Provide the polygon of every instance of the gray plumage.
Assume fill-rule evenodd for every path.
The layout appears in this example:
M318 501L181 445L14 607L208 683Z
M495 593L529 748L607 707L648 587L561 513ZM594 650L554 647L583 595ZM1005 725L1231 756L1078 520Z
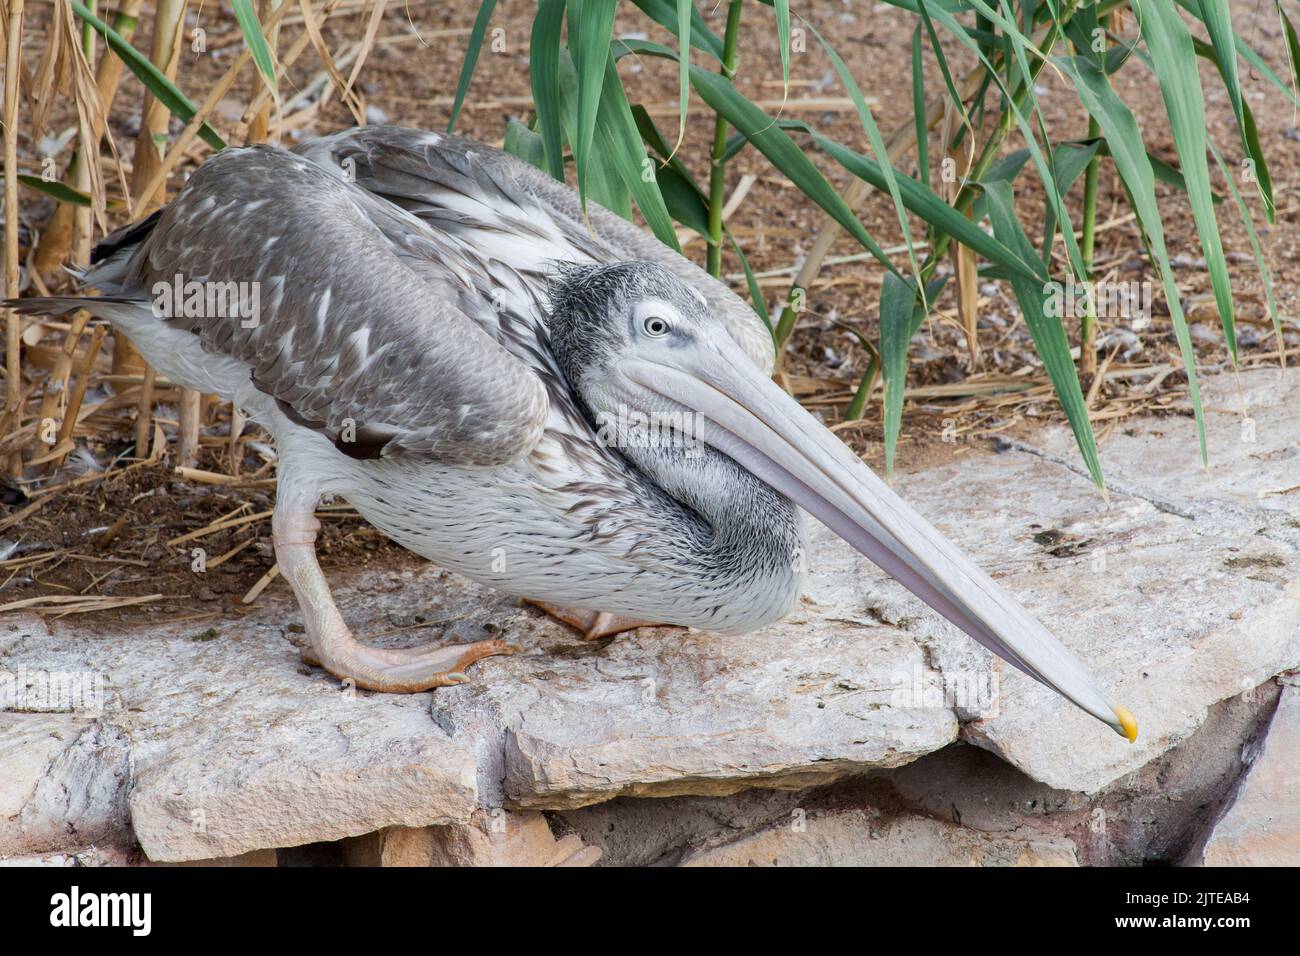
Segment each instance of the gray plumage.
M486 466L512 460L535 444L545 421L546 395L537 377L521 374L518 364L490 334L466 316L456 303L476 306L471 289L450 297L439 285L453 280L420 268L415 257L448 261L452 254L402 212L305 159L269 146L221 153L202 166L144 239L88 273L87 282L117 294L148 291L177 277L204 283L257 282L261 301L258 326L246 329L239 315L180 315L169 321L198 335L205 349L248 363L257 387L276 398L298 423L323 430L336 440L349 422L360 439L384 435L384 455L421 454L449 463Z
M648 257L702 290L713 306L730 317L757 361L772 361L765 330L730 290L622 219L595 205L589 208L594 235L585 228L571 191L509 155L455 137L390 127L365 127L303 144L296 155L267 145L224 151L203 164L148 232L110 236L104 244L114 251L86 275L86 282L111 294L145 298L159 281L258 282L262 298L261 321L250 330L235 316L179 316L169 321L199 335L205 349L247 362L258 387L276 398L294 420L338 439L350 423L357 445L379 446L385 456L416 453L450 464L488 466L513 460L536 444L546 419L546 392L534 369L511 359L501 338L527 338L545 310L546 273L553 261L527 253L538 248L596 262ZM448 237L478 240L472 252Z

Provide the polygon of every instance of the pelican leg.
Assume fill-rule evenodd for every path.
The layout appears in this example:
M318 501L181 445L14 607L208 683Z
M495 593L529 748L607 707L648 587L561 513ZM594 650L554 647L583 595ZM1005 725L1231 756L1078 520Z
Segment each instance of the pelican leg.
M558 620L582 632L584 640L593 640L644 627L659 627L668 625L605 612L565 608L540 601L526 599L527 603L534 605Z
M511 654L518 648L500 639L463 644L434 644L408 649L373 648L357 641L344 623L316 558L315 544L319 523L313 514L317 496L294 491L282 484L273 515L273 536L278 566L298 599L310 645L302 654L304 661L365 689L399 693L412 693L466 682L465 668L484 657Z

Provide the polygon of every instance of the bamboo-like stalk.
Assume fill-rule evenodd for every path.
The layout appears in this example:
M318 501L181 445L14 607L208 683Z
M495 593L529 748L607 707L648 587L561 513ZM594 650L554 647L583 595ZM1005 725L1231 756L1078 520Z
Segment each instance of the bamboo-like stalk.
M138 135L132 175L132 190L136 197L139 215L144 216L156 206L156 189L150 193L143 187L151 182L158 165L162 162L170 115L166 107L150 93L146 91L142 106L141 127ZM187 0L158 0L152 29L150 57L155 66L171 80L175 79Z
M96 82L103 107L103 119L106 120L116 94L125 66L121 58L115 55L106 55L101 58L96 71ZM133 38L138 24L138 17L143 0L122 0L114 16L112 23L113 29L129 41ZM105 123L101 122L97 124L97 131L101 137Z
M88 347L77 373L76 383L70 396L58 434L58 445L63 446L72 439L77 418L94 369L95 361L108 331L108 326L100 325L93 330ZM61 467L71 449L69 446L56 460L55 469Z
M1095 244L1097 195L1100 161L1100 155L1093 155L1086 169L1081 245L1081 253L1087 281L1092 282L1094 275L1093 267ZM1093 305L1095 297L1089 296L1085 298L1088 303L1080 320L1080 369L1083 374L1090 375L1096 373L1096 320ZM1094 117L1089 117L1088 138L1096 138L1100 133L1100 125Z
M145 183L150 183L153 172L161 162L170 116L165 106L146 90L141 107L140 127L133 159L131 190L135 197L137 217L145 217L159 204L156 189L143 189ZM170 81L175 79L179 58L187 0L157 0L151 29L150 60ZM114 374L141 373L147 365L127 336L115 334L112 370ZM139 416L149 419L152 407L146 403L147 392L142 392ZM150 432L146 421L144 432L147 438Z
M151 414L156 376L156 370L147 364L142 374L143 378L135 427L135 458L144 459L149 457L149 446L151 435Z
M879 377L882 365L879 351L864 339L863 344L869 355L868 369L861 380L857 389L845 413L845 421L852 421L862 418L866 403Z
M978 277L975 249L954 241L950 252L956 281L958 315L967 343L970 369L973 373L980 365L980 350L978 336ZM972 127L969 138L965 138L967 148L963 151L953 144L949 134L945 132L944 147L964 179L974 158L975 133ZM992 35L994 29L992 21L982 13L976 13L976 28L982 32ZM980 45L985 57L991 62L996 54L994 43L982 41ZM980 107L986 87L982 84L971 110ZM946 196L950 201L956 196L956 183L947 185ZM982 107L977 114L983 116Z
M725 204L725 163L724 159L729 123L720 113L716 118L711 155L708 216L709 236L706 267L709 274L715 278L720 276L722 249L723 208ZM743 0L730 0L725 28L723 58L720 71L730 82L735 72L738 34Z
M277 91L268 89L264 82L261 90L268 93L267 97L254 113L248 132L247 142L252 143L263 142L269 137L272 97L278 103ZM239 441L247 420L240 409L232 403L227 448L228 464L232 474L238 475L240 467ZM280 28L275 13L285 0L259 0L258 9L259 22L273 22L272 26L263 31L273 57L277 57ZM304 0L302 6L305 18L310 16L310 5ZM276 79L278 86L279 71L277 67Z
M77 346L90 319L90 313L83 309L74 314L70 327L59 350L54 364L44 383L42 397L37 416L40 421L55 419L61 399L65 398ZM66 412L63 418L63 424L67 423Z
M34 259L35 270L42 275L54 274L68 258L72 249L72 238L75 207L66 203L58 203L42 231ZM96 69L96 85L99 92L102 112L94 117L96 147L103 135L106 119L111 109L124 69L123 61L115 55L104 55L100 60ZM112 27L128 41L134 37L142 0L123 0L112 21ZM76 187L78 180L78 158L74 155L65 174L65 182Z
M978 337L978 279L976 255L974 249L961 244L954 244L951 254L955 275L959 317L967 343L971 372L977 370L980 364L981 352Z
M968 246L954 242L950 251L956 285L958 315L967 343L971 372L975 371L979 365L980 353L978 338L978 277L975 251ZM952 107L945 116L943 139L946 154L952 159L956 169L962 170L963 177L973 159L973 137L967 139L968 148L964 157L962 147L953 145L952 140L957 126L956 109ZM959 187L955 181L943 183L943 197L950 203L955 200Z
M268 138L272 103L268 100L259 109L253 119L249 132L248 142L252 143L263 142ZM267 23L284 0L258 0L258 19L263 23ZM263 30L269 48L274 58L277 52L279 29L278 24Z
M180 393L178 423L179 447L179 460L182 467L194 467L198 462L199 436L203 405L201 393L193 389L183 388Z
M135 196L137 214L142 217L161 204L155 171L162 165L170 114L164 105L146 91L142 104L140 126L134 157L131 187ZM150 59L171 81L176 78L187 0L157 0L150 39ZM141 392L136 425L136 457L146 457L142 451L151 433L153 390L150 386L155 375L126 335L115 334L112 373L144 372L146 385ZM181 458L197 449L197 431L188 437L182 427L180 436ZM185 406L186 394L182 389L180 405Z
M5 187L4 199L5 219L4 253L5 293L10 299L20 294L17 137L18 97L24 0L9 0L7 25L3 104L4 124L3 132ZM22 404L20 323L19 314L6 309L6 416L19 417ZM16 447L9 455L8 469L11 476L22 477L22 452Z
M1095 247L1098 183L1101 158L1099 153L1093 155L1086 169L1081 244L1081 256L1086 273L1085 277L1090 283L1094 278L1093 266ZM1097 323L1095 313L1096 296L1088 295L1086 299L1087 304L1080 322L1080 372L1085 375L1094 375L1097 369L1096 350ZM1111 27L1111 17L1107 15L1101 18L1103 58L1106 50L1106 33ZM1100 125L1095 117L1089 116L1088 137L1094 139L1100 135Z
M99 137L102 133L103 124L96 124L93 115L90 119L91 134L88 138L85 127L79 128L78 157L74 178L76 190L90 196L92 189L92 165L98 161ZM72 253L76 262L88 262L92 232L92 210L90 206L74 206L74 226L72 240ZM89 24L83 24L82 41L84 54L88 65L93 68L96 35ZM96 9L96 0L89 0L87 6L93 14ZM77 69L76 65L72 63L72 69Z
M75 31L70 9L60 9L56 14L50 43L62 66L72 71L73 95L78 107L78 145L76 158L69 176L79 191L90 197L94 206L73 206L71 253L75 261L84 262L89 258L94 220L92 213L103 223L103 194L98 175L98 144L106 126L101 88L89 83L90 64L93 60L94 37ZM60 413L60 404L66 405L74 356L90 315L82 310L76 312L52 367L43 384L43 392L37 415L38 421L61 420L67 425L67 412ZM56 451L44 454L38 447L28 466L46 463L55 471L72 445L70 437L64 435L58 443Z
M88 63L93 64L93 54L95 46L95 31L89 22L83 22L82 27L82 44ZM85 0L85 7L93 14L97 14L98 8L98 0Z

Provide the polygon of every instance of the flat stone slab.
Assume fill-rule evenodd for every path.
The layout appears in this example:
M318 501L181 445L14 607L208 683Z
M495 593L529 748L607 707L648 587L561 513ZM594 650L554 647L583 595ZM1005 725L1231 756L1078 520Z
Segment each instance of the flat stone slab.
M804 787L832 780L851 770L898 765L955 739L957 724L951 712L891 706L892 676L924 667L920 649L882 628L810 619L804 611L786 626L800 627L799 657L792 657L788 631L771 631L718 643L712 636L667 633L639 637L589 674L557 680L554 692L537 698L507 735L505 791L512 802L525 806L572 807L616 796L698 794L725 795L751 785ZM580 710L588 714L583 722L574 719Z
M1261 747L1225 814L1214 826L1204 848L1203 863L1212 866L1300 866L1300 792L1296 778L1300 768L1300 685L1294 677L1284 681L1282 693Z
M304 670L294 648L266 618L230 629L218 640L203 640L172 627L127 635L93 636L64 621L47 628L40 621L28 618L0 623L0 663L22 683L41 688L49 675L91 675L103 688L101 700L72 700L76 714L6 713L6 741L26 755L7 754L19 767L45 759L51 748L45 733L52 721L93 721L126 739L130 757L129 808L131 829L150 859L160 862L235 856L252 850L337 839L391 826L422 826L466 821L478 803L474 761L429 719L427 699L348 692ZM95 763L82 760L83 770L61 784L99 814L112 803L94 777ZM39 793L25 799L16 787L4 806L15 843L31 843L29 804ZM45 704L35 696L27 704Z
M1202 381L1210 468L1202 466L1192 418L1145 418L1127 422L1100 444L1110 503L1099 500L1082 474L1072 436L1063 428L1046 433L1039 449L1014 451L1000 457L1007 467L1000 497L978 468L975 499L985 502L945 528L1084 659L1139 719L1142 734L1134 747L1093 746L1087 718L1053 694L1015 677L999 714L964 725L963 736L1004 756L1032 777L1058 788L1092 792L1187 738L1204 721L1208 707L1300 665L1300 371L1263 369ZM951 467L920 476L936 495L955 495L971 485ZM1051 535L1042 546L1024 532L1026 521Z
M213 640L175 627L96 635L72 617L44 626L27 618L0 622L0 669L101 674L107 689L97 726L127 750L132 771L122 786L134 831L152 860L196 860L402 827L464 823L475 808L573 808L626 795L728 794L747 787L803 787L877 767L899 766L964 737L1057 789L1093 793L1188 738L1216 703L1300 664L1300 500L1295 418L1300 411L1300 375L1267 370L1204 384L1213 469L1201 470L1190 418L1135 419L1101 442L1102 461L1112 479L1108 504L1081 473L1069 433L1048 432L1034 449L1020 447L897 478L896 487L1080 655L1139 717L1143 735L1135 746L992 657L813 522L806 597L788 619L743 637L720 637L678 629L651 629L589 643L529 607L437 568L330 575L340 605L359 635L393 646L431 639L442 625L459 640L498 634L522 640L524 652L475 664L471 683L426 695L390 696L340 690L337 680L299 663L292 626L301 619L284 585L276 582L246 618L221 623ZM34 774L0 789L0 855L47 849L8 841L32 801ZM64 751L36 733L12 732L26 767L47 766ZM1238 393L1251 396L1247 427L1236 402Z

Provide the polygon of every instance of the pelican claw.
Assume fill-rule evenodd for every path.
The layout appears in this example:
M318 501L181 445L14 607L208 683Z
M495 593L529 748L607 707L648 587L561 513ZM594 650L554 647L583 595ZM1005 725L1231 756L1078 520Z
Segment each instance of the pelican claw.
M654 627L675 626L604 612L581 609L570 609L531 599L525 599L525 602L537 607L552 617L581 632L584 640L595 640L644 627Z

